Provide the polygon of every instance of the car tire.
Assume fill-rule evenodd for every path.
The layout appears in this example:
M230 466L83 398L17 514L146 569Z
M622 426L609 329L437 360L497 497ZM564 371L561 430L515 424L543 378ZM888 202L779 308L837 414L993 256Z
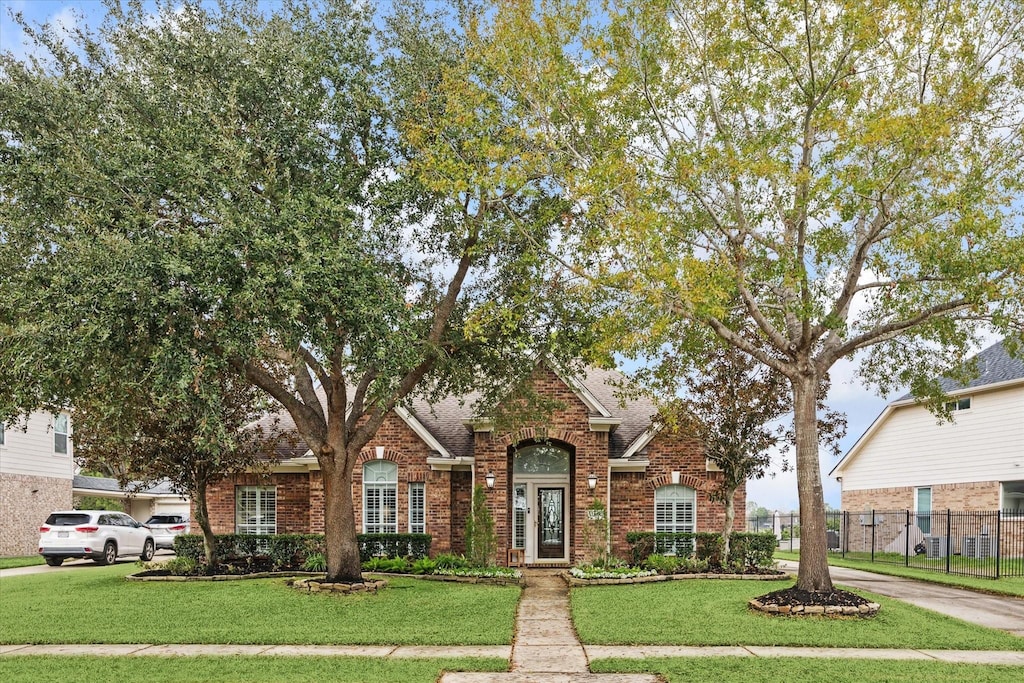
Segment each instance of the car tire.
M117 553L117 546L113 541L109 541L104 545L103 554L99 558L95 558L97 563L103 565L108 565L112 564L116 561Z
M149 562L153 557L155 553L154 541L151 539L147 539L145 542L142 554L140 556L140 560L144 562Z
M64 560L64 557L44 557L45 562L48 566L57 567L61 566Z

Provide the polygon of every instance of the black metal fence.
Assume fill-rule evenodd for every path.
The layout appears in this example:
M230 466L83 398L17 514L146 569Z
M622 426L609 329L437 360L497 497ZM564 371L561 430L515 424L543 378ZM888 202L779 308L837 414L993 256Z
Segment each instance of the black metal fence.
M937 511L922 513L909 510L870 510L862 512L840 511L826 513L827 539L830 552L849 559L904 566L959 575L994 578L1005 576L1024 576L1024 515L1018 511ZM771 516L747 518L747 526L750 531L775 531L781 550L800 551L800 519L798 514L777 514Z

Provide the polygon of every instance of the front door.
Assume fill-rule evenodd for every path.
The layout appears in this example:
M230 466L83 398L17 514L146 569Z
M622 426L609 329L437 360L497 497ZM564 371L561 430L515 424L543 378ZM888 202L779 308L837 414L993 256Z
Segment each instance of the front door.
M565 557L564 487L537 487L538 533L536 534L537 546L536 551L538 559L561 560Z

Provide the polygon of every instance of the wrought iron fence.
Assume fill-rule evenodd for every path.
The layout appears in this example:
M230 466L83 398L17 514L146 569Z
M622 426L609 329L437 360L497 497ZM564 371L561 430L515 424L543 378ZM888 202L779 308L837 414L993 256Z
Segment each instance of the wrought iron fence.
M826 513L828 551L846 558L885 564L893 564L950 574L981 577L1024 576L1024 514L1018 511L936 511L921 513L905 510L834 511ZM774 531L783 550L798 551L800 546L800 519L798 514L777 514L766 517L750 517L747 521L748 531Z

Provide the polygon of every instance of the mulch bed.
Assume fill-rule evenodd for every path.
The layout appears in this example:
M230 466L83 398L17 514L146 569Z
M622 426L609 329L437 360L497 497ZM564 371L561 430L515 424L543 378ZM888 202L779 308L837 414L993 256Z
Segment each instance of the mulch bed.
M836 589L826 592L806 591L794 587L777 591L752 599L748 604L754 609L765 613L796 616L821 615L832 617L853 616L863 617L874 616L880 610L880 605L851 592Z

